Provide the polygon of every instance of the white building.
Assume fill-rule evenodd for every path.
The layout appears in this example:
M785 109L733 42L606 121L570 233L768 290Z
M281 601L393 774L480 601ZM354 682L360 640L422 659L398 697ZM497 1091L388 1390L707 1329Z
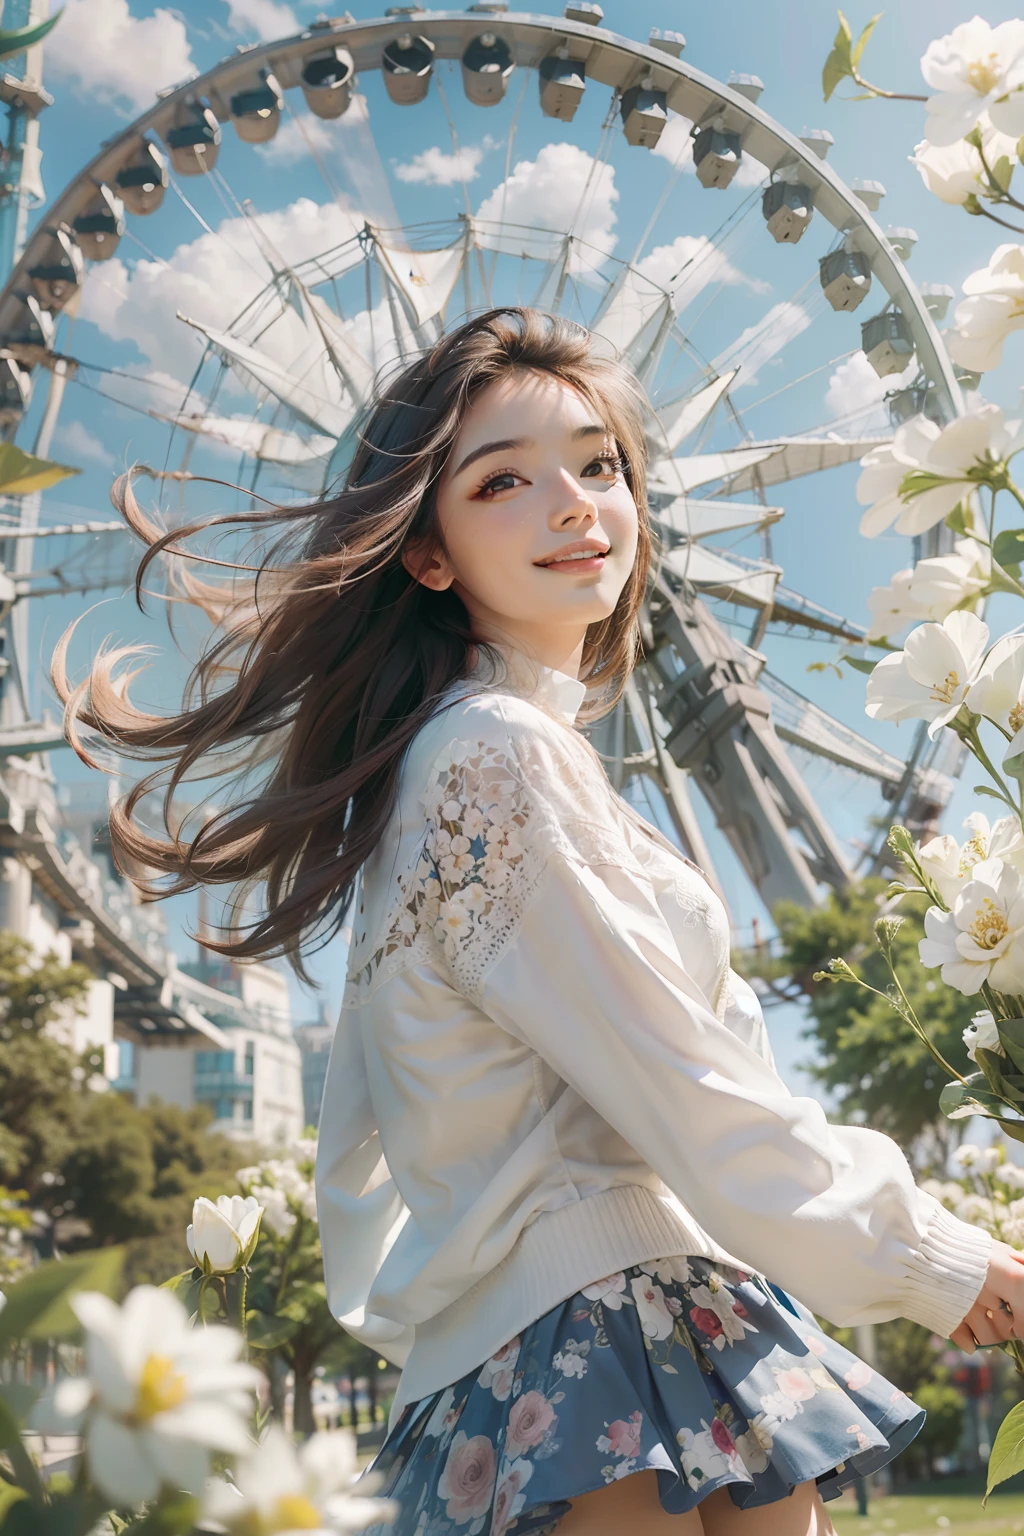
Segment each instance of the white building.
M215 1048L194 1036L179 1043L161 1039L134 1049L131 1072L120 1079L117 1087L132 1092L139 1105L153 1098L188 1106L207 1104L213 1112L212 1130L271 1148L300 1138L305 1125L300 1051L292 1035L288 980L278 969L266 964L227 965L211 960L175 969L170 979L175 999L193 1007L221 1031L224 1043Z

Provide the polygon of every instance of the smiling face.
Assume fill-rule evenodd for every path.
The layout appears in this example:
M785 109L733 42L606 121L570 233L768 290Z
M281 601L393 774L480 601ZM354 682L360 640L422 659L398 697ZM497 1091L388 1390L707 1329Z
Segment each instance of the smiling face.
M591 405L567 383L550 374L520 370L507 374L480 393L461 424L438 489L437 512L447 554L438 549L421 566L412 550L402 556L408 570L434 591L451 587L467 606L474 636L517 647L547 665L577 676L587 626L611 615L633 568L638 546L638 514L614 437ZM552 557L581 548L588 557L552 563Z

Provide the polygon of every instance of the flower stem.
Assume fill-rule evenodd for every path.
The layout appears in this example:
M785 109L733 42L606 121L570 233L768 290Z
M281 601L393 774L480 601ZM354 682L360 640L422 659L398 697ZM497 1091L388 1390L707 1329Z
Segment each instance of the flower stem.
M980 740L977 725L964 730L961 737L965 744L990 776L997 788L999 797L1019 819L1021 814L1020 808L1011 795L1007 785L992 763Z
M923 103L930 99L925 95L896 92L875 86L866 81L856 70L852 69L849 77L863 89L880 98L888 100L909 101Z
M241 1270L241 1283L239 1309L239 1325L243 1340L247 1340L247 1292L248 1268L244 1265Z

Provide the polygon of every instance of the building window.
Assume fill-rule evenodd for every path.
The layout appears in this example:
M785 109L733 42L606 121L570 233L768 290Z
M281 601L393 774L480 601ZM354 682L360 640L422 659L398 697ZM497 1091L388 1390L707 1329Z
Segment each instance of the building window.
M254 1046L250 1044L246 1046L244 1074L247 1077L252 1077L254 1073Z
M216 1101L216 1120L231 1120L233 1117L233 1101L229 1099L223 1098Z
M253 1117L253 1104L251 1099L246 1099L242 1101L243 1107L243 1119L248 1122L251 1122Z
M195 1056L195 1070L197 1074L223 1072L233 1073L235 1066L235 1059L233 1051L198 1051Z

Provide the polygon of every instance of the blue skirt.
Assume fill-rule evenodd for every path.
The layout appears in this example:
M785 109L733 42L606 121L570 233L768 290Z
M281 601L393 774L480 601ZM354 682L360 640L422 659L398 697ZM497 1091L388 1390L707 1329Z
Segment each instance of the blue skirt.
M699 1258L673 1258L642 1264L589 1285L530 1325L484 1364L442 1391L405 1407L372 1465L383 1481L379 1491L400 1505L396 1523L372 1528L372 1536L537 1536L554 1531L574 1498L641 1470L656 1470L661 1504L668 1513L685 1513L715 1489L727 1486L737 1507L750 1508L784 1499L800 1483L815 1480L825 1500L892 1460L918 1433L926 1415L905 1394L821 1331L809 1310L755 1276Z

